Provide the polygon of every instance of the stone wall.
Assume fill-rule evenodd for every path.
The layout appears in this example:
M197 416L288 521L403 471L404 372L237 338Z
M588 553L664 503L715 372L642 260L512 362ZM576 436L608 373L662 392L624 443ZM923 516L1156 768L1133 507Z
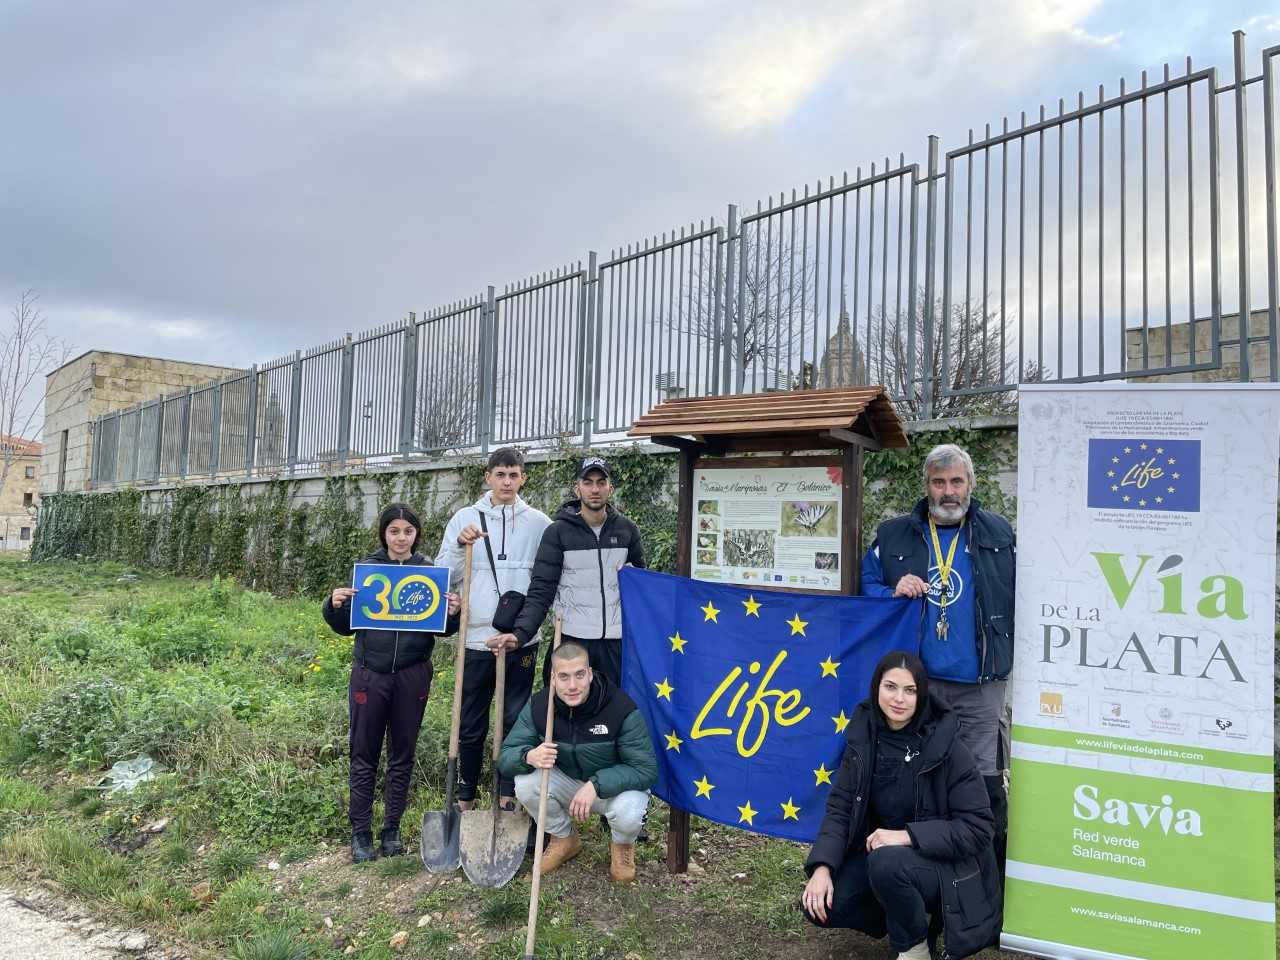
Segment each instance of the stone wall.
M1163 321L1150 320L1146 336L1146 359L1144 364L1143 351L1144 332L1140 327L1126 330L1126 369L1133 371L1213 362L1211 319L1203 318L1191 322L1172 323L1166 331ZM1240 380L1240 349L1237 343L1221 346L1222 364L1219 368L1175 374L1157 375L1140 378L1145 382L1228 382ZM1266 310L1256 310L1249 316L1249 339L1267 338L1267 342L1251 343L1249 349L1250 381L1270 381L1269 321ZM1239 340L1240 328L1238 313L1221 317L1220 340ZM1191 352L1193 334L1195 350L1194 359ZM1166 361L1166 342L1169 354Z
M241 371L234 368L100 351L91 351L65 364L47 376L45 397L44 450L40 473L40 490L45 493L58 491L64 444L66 448L65 472L61 489L72 491L87 490L90 476L92 443L91 434L93 421L99 416L186 390Z

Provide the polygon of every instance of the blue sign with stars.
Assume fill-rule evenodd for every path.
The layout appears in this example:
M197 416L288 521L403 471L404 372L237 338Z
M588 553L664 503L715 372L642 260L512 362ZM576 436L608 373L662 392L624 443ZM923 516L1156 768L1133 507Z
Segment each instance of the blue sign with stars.
M447 627L448 611L449 569L445 567L367 563L358 563L354 567L352 584L358 591L351 604L351 625L353 629L371 629L443 633Z
M1200 512L1201 449L1199 440L1136 439L1090 439L1088 450L1088 507L1093 508L1146 511Z
M713 584L625 566L619 573L623 615L623 685L643 714L659 760L659 777L653 792L667 803L723 824L808 843L817 833L845 744L845 730L857 704L868 697L871 676L878 659L891 650L919 651L920 601L773 592Z

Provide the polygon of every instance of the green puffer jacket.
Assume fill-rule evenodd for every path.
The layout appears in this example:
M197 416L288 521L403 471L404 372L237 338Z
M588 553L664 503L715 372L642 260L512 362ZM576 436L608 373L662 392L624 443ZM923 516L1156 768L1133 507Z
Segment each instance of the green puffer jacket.
M570 707L556 698L552 733L558 749L556 766L569 776L582 781L591 780L601 798L612 798L628 790L644 791L650 789L657 780L656 756L643 719L628 695L599 674L595 674L587 699L577 707ZM513 777L534 771L525 759L528 752L544 741L548 689L544 688L529 699L504 743L499 757L499 769L504 776Z

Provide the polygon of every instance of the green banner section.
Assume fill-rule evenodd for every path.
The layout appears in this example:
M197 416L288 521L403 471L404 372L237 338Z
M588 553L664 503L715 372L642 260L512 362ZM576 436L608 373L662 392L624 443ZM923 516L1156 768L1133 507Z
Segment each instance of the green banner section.
M1269 755L1251 755L1211 749L1116 737L1108 735L1036 727L1016 724L1012 726L1013 741L1043 746L1088 751L1137 759L1149 759L1198 766L1205 766L1250 773L1271 774L1273 770L1273 758Z
M1203 960L1207 957L1261 958L1275 956L1272 923L1229 917L1202 911L1065 888L1011 878L1006 882L1004 933L1064 944L1089 944L1089 948L1134 957L1159 958L1163 960Z
M1266 902L1274 897L1271 847L1244 839L1271 833L1273 794L1017 759L1011 766L1011 824L1008 859L1128 880Z

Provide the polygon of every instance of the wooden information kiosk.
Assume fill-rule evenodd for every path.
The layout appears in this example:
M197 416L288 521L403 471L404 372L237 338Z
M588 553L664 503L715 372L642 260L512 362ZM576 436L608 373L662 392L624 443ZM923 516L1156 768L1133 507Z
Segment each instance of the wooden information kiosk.
M682 576L765 589L852 595L857 592L862 551L863 452L908 446L903 425L882 385L861 388L675 399L659 404L635 422L628 433L680 451L676 573ZM672 807L668 834L667 865L672 873L686 872L688 862L689 813Z

